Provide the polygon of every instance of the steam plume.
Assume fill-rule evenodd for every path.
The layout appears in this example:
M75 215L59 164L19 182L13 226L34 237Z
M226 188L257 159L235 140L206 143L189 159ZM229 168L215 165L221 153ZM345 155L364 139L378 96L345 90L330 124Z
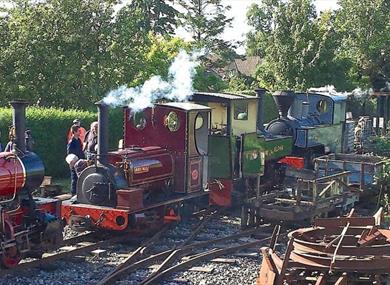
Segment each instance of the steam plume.
M183 50L180 51L169 68L168 77L166 81L159 76L153 76L141 86L130 88L124 85L116 89L109 92L103 100L105 103L112 106L127 105L135 112L140 111L148 107L151 107L156 100L162 98L177 101L187 101L193 93L192 84L193 78L195 74L195 68L199 65L198 58L203 55L203 51L196 52L192 54L188 54Z

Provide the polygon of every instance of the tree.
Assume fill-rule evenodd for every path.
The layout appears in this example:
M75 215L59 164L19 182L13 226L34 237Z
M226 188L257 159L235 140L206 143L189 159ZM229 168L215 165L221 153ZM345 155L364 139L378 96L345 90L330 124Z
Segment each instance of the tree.
M205 47L212 53L220 54L221 59L228 59L235 55L232 44L221 39L221 36L225 29L231 25L232 18L228 18L225 14L229 11L231 7L222 5L220 0L179 0L180 5L183 7L184 11L182 14L184 28L192 35L192 38L198 47Z
M248 12L249 24L253 26L255 32L249 33L247 39L248 53L262 56L262 62L257 71L257 78L261 85L271 90L283 88L294 89L301 89L333 83L337 87L344 86L345 78L342 68L334 68L340 64L334 60L338 39L334 26L334 17L332 13L324 13L318 18L312 0L291 0L287 2L280 0L264 0L261 5L252 5Z
M144 16L136 13L129 14L119 12L116 19L113 18L116 1L86 0L55 0L39 1L17 0L12 7L7 9L8 16L1 19L0 24L2 28L0 34L0 84L2 96L0 102L4 104L9 100L15 98L23 98L40 105L51 105L65 107L90 107L91 103L102 98L108 90L125 83L130 83L142 68L143 57L148 41L148 35L139 30L136 24Z
M174 34L177 22L178 11L172 6L165 2L175 2L172 0L136 0L138 1L133 1L128 5L129 10L133 13L135 12L143 15L142 19L138 23L138 27L146 34L150 32L161 35L170 35Z
M6 87L5 94L6 99L18 97L28 99L33 102L39 102L43 105L53 104L60 105L73 105L71 100L78 99L74 106L86 104L98 98L106 84L102 66L108 62L107 45L110 33L111 17L113 10L112 4L105 3L97 0L80 1L64 0L50 0L45 2L27 1L17 1L16 5L8 10L7 27L9 31L8 43L0 52L4 60L1 61L1 68L5 75L4 79Z
M340 9L337 14L337 18L336 25L343 38L340 51L339 57L352 62L349 71L356 84L362 87L372 87L382 76L389 81L390 75L390 2L386 0L339 0ZM383 85L376 89L384 88L384 84Z

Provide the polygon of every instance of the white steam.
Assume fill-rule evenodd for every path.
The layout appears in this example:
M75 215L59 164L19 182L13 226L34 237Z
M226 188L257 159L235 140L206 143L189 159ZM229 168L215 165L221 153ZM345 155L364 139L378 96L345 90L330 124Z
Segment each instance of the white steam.
M308 89L308 91L317 93L328 94L335 96L341 96L345 97L348 96L352 96L360 100L363 100L369 98L373 92L372 88L365 90L360 89L362 88L357 88L353 90L350 92L341 92L337 91L335 87L332 85L327 85L323 87L313 88Z
M180 50L180 51L169 68L167 80L163 80L160 76L153 76L141 86L130 88L124 85L116 89L109 92L103 100L104 103L112 106L127 105L135 112L140 111L148 107L151 107L157 99L165 98L170 100L183 102L188 100L193 93L192 83L195 72L195 68L199 65L198 58L205 53L202 51L191 54L187 54L184 50Z

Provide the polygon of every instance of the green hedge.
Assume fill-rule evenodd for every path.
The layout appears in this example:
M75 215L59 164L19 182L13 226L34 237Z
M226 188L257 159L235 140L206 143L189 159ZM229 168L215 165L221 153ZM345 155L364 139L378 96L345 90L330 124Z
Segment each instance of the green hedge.
M68 167L65 161L66 152L67 134L73 120L76 118L80 119L84 128L88 130L91 122L97 120L97 112L74 110L66 110L54 108L27 107L26 116L26 127L31 129L33 138L35 142L34 147L34 152L38 154L42 159L45 165L46 175L57 177L64 177L69 175ZM111 109L109 115L109 136L110 149L117 148L118 141L123 135L123 114L122 109ZM8 140L8 128L12 123L12 112L11 108L0 108L0 124L1 136L0 141L5 145Z

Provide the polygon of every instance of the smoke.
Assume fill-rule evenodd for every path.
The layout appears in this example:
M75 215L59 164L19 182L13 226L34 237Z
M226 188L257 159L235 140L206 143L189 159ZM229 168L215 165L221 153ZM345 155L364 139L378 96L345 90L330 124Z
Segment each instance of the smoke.
M345 96L351 96L359 100L364 100L368 98L372 95L373 91L373 89L368 89L364 90L360 88L356 88L350 92L338 92L334 86L332 85L327 85L327 86L316 88L310 88L308 91L312 92L330 94L330 95L347 97Z
M349 95L351 93L343 92L338 92L334 86L332 85L327 85L323 87L313 88L309 88L308 91L311 92L320 93L329 94L335 96L340 96L345 97Z
M184 50L180 50L178 54L169 68L167 80L163 80L160 76L153 76L141 86L130 88L124 85L116 89L109 92L103 100L104 103L113 106L121 106L126 105L131 108L134 112L140 111L148 107L153 106L153 102L159 99L165 98L170 100L183 102L188 100L193 93L192 83L195 72L195 68L199 65L198 58L204 54L204 51L198 51L191 54L186 53Z

